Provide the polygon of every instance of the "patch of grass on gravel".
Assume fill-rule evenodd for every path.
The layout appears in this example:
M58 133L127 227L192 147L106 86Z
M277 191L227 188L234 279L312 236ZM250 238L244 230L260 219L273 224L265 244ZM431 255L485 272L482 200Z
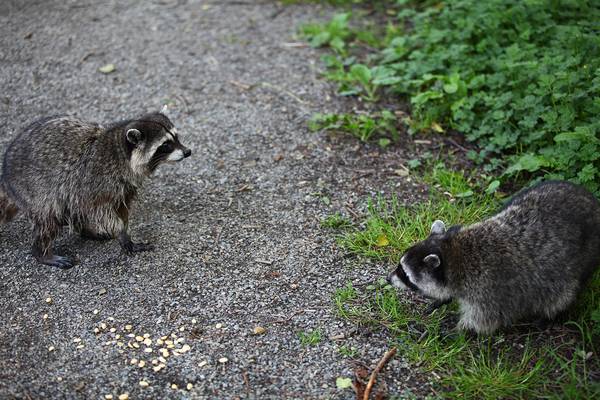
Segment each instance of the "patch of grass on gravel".
M357 289L350 283L336 291L333 297L334 307L339 316L362 326L389 331L400 354L423 372L435 377L436 389L443 391L443 398L479 399L561 398L583 399L600 396L600 361L596 353L600 348L600 276L599 272L570 315L571 321L547 331L538 331L526 325L489 337L474 338L453 329L457 318L457 304L446 305L430 315L425 314L426 302L417 296L395 291L382 277L372 284ZM340 245L351 253L396 264L403 251L412 244L428 235L431 223L436 219L442 219L448 224L469 224L480 220L493 213L500 206L500 201L492 195L483 193L465 173L448 170L438 163L422 178L431 186L430 201L406 207L397 200L374 199L370 202L366 219L359 224L341 231L338 237Z
M314 329L313 331L307 332L301 331L297 334L300 341L303 346L314 346L320 343L322 339L322 334L320 329Z

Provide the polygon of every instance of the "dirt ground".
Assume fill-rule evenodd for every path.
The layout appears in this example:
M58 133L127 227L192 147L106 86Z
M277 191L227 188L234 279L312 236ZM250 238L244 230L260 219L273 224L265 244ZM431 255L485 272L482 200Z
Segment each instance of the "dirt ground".
M133 1L10 1L0 4L0 84L0 152L21 127L38 117L62 113L72 114L91 121L108 122L159 109L167 102L183 143L193 149L193 156L174 166L163 166L148 184L132 213L132 237L156 244L156 251L132 256L122 253L116 242L90 242L65 232L55 245L62 252L76 257L78 266L66 271L38 265L30 254L30 225L22 216L0 229L0 398L101 398L128 393L129 398L262 398L354 398L352 389L336 389L336 377L351 377L358 365L371 369L390 346L388 334L358 329L335 316L331 295L349 281L361 285L383 276L391 266L364 262L344 255L331 232L320 227L319 220L341 209L349 215L364 212L367 198L376 193L397 193L409 203L422 188L392 171L411 157L412 150L400 146L387 151L309 132L306 122L313 113L348 109L349 104L333 96L333 87L319 75L319 52L298 44L297 28L306 21L326 18L330 11L314 5L279 6L276 2L171 0ZM377 389L400 396L405 389L424 391L399 353L382 372ZM298 332L321 331L321 341L313 346L301 344ZM357 348L356 360L344 357L338 350L343 345ZM104 75L98 68L113 63L116 71ZM254 335L256 326L266 330Z

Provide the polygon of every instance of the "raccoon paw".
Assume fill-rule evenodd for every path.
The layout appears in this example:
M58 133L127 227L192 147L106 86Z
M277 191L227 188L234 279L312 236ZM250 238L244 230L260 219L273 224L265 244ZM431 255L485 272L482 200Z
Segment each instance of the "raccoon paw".
M43 264L46 265L57 267L61 269L69 269L73 267L75 263L70 258L62 256L55 255L45 258L38 258L38 261Z
M152 251L154 250L154 246L152 244L144 243L135 243L130 241L130 242L123 244L123 249L130 253L135 253L139 252Z

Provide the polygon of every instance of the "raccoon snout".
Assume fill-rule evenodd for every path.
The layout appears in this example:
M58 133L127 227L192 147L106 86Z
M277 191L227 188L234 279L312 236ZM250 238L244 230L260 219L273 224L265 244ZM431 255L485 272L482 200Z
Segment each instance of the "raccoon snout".
M186 147L183 151L183 155L185 159L186 158L190 156L191 156L192 152L191 149L187 148Z

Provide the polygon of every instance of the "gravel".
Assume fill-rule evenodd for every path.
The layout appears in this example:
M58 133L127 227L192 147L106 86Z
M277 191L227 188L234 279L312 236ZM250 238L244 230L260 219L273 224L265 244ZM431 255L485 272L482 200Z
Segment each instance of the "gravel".
M2 121L1 152L15 133L29 121L48 114L69 113L91 121L107 122L158 109L167 102L183 143L193 149L193 156L174 166L163 166L150 181L132 211L132 237L156 244L156 251L132 256L124 255L116 242L85 241L65 231L55 247L79 261L73 269L64 271L36 264L30 254L30 225L23 216L0 228L0 398L244 398L355 398L351 389L336 390L336 377L351 377L358 364L371 369L390 346L388 333L363 331L335 316L331 298L336 289L350 281L361 285L381 277L391 267L345 256L330 231L320 228L318 220L339 210L362 213L370 195L397 193L409 204L423 188L391 172L412 157L409 147L384 151L346 139L308 133L305 122L313 113L349 109L351 103L333 96L334 87L320 76L319 51L297 45L296 28L306 21L326 18L332 11L315 5L281 6L274 2L244 1L23 1L11 0L0 3L0 117ZM398 395L411 386L412 374L399 352L381 373L379 388ZM316 346L302 346L297 334L317 329L323 334ZM358 355L355 361L343 357L337 349L342 345L357 347ZM114 72L104 73L98 69L114 63ZM348 339L331 340L344 333Z

